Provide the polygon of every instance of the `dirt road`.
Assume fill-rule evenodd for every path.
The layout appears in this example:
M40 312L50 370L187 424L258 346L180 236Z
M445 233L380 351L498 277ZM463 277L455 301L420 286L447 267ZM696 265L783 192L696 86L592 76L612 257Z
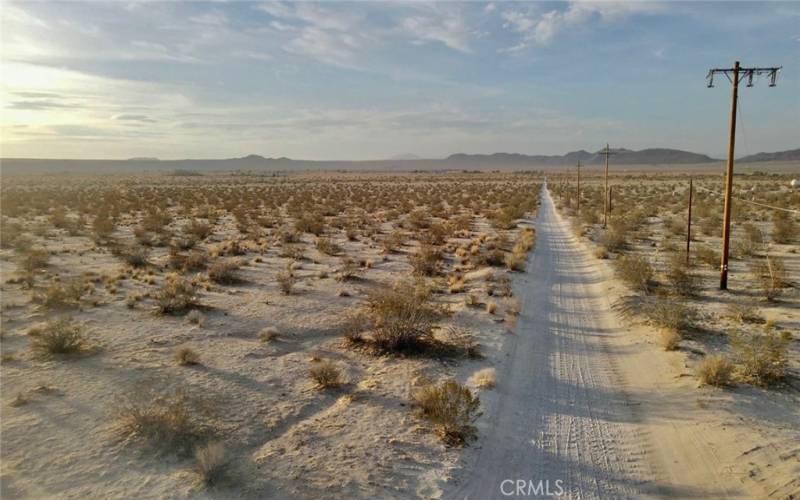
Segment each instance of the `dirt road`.
M688 438L672 422L665 426L682 434L653 433L648 405L629 393L630 369L648 370L648 366L619 367L630 360L624 345L614 340L621 332L600 284L601 278L596 262L577 243L566 222L559 216L545 186L537 222L537 244L526 273L516 280L515 290L523 305L519 323L504 345L501 361L496 364L498 384L496 393L483 398L485 419L481 424L481 437L476 449L468 451L463 476L457 476L453 488L445 497L477 499L544 496L546 492L568 498L695 497L699 496L730 497L739 496L718 473L719 465L702 450L696 450L682 442L668 443L673 437ZM657 446L664 446L674 453L653 450ZM665 466L663 455L670 455Z

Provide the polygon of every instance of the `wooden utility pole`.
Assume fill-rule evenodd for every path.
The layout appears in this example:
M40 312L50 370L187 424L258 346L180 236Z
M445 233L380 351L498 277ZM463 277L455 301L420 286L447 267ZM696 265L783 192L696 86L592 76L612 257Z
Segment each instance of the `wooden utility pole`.
M687 229L686 252L686 261L687 267L690 263L690 253L691 231L692 210L693 188L692 179L690 176L689 183L688 210L687 221Z
M609 187L608 196L608 210L609 212L613 210L613 201L612 196L613 186L611 186Z
M615 154L611 152L608 143L602 152L605 156L605 176L604 199L604 215L603 228L606 228L607 226L609 207L609 188L608 183L609 161L609 156Z
M580 183L580 172L581 164L579 160L577 163L577 211L579 215L580 213L581 194Z
M707 87L713 87L713 75L720 73L725 75L732 82L732 98L731 107L727 165L726 173L722 241L722 248L720 272L720 290L727 290L730 237L731 199L732 191L735 141L736 119L738 96L738 87L741 79L740 74L748 79L747 87L753 87L753 77L768 73L770 81L769 86L773 88L776 84L777 73L782 67L769 67L761 68L757 67L747 68L741 68L739 61L735 61L734 68L717 68L709 70L707 77L709 82Z

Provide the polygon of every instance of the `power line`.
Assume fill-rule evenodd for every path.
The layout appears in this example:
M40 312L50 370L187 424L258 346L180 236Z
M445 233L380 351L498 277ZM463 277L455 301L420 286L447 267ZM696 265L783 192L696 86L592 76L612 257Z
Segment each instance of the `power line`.
M745 199L746 198L732 197L735 199L746 203L772 209L791 213L800 214L800 210L796 210L779 207L766 204ZM724 195L722 193L705 188L701 186L696 186L697 188L710 193L717 195Z

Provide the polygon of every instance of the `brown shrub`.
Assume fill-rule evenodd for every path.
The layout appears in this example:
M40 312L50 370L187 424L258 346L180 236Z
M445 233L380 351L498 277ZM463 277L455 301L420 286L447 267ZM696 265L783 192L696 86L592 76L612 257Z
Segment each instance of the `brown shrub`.
M31 341L30 348L35 358L42 359L50 359L57 355L63 355L80 353L86 349L86 342L83 331L83 327L75 322L70 318L65 317L48 322L37 335L33 336Z
M166 276L161 288L155 294L155 299L159 312L164 313L178 313L183 312L197 305L196 288L190 281L174 273Z
M634 289L647 294L651 289L654 272L652 267L647 260L639 256L634 256L622 255L616 262L616 267L622 280L629 284Z
M720 387L730 385L732 380L732 375L734 367L733 363L727 357L716 355L711 355L705 357L698 365L696 371L698 377L702 385L710 385Z
M309 375L316 383L318 388L325 389L339 387L342 383L342 377L339 369L331 360L324 360L326 361L313 362L309 370Z
M473 424L479 415L480 401L470 390L453 379L449 379L439 384L429 384L422 387L412 394L413 403L418 409L420 415L434 424L438 433L445 443L449 445L458 445L463 444L477 437L477 430Z
M407 282L401 282L392 287L381 287L370 292L367 299L367 308L375 328L373 340L378 348L388 351L412 351L424 349L433 338L432 331L435 322L438 318L438 312L428 304L426 294L418 293L417 287Z
M738 375L746 382L764 386L769 386L785 378L788 363L787 352L787 342L775 334L767 333L762 335L756 334L741 334L733 336L732 343L738 367Z

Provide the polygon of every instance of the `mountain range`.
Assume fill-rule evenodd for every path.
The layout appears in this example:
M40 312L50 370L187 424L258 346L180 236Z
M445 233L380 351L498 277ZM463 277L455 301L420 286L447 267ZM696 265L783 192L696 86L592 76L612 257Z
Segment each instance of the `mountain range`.
M18 172L51 172L78 171L82 172L125 171L194 171L198 172L219 171L260 171L345 170L412 171L417 170L458 170L499 169L503 170L540 169L575 166L579 161L585 166L595 166L604 164L605 157L602 151L592 152L580 150L560 155L530 155L514 153L472 154L457 153L442 159L423 159L407 153L391 159L368 161L331 161L297 160L284 157L269 158L254 154L231 159L205 159L161 160L149 157L140 157L123 160L26 159L12 158L0 159L0 168L7 173ZM667 148L649 148L636 151L623 148L610 149L610 164L617 166L635 167L662 166L700 166L724 161L702 154ZM737 163L750 163L776 161L785 162L800 161L800 149L752 155L738 159Z

